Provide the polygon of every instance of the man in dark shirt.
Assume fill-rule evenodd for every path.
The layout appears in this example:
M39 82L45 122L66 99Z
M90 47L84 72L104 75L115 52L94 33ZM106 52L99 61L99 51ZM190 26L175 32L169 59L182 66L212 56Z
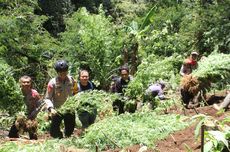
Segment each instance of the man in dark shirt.
M95 88L95 84L93 82L89 81L89 72L86 70L81 70L79 74L79 78L80 82L78 84L78 92L89 90L94 90Z
M132 80L132 76L129 75L129 71L128 67L124 66L120 68L120 78L118 78L115 84L115 90L113 90L117 93L121 93L123 96L125 92L126 87L127 89L128 83Z
M82 128L84 129L88 127L95 122L96 117L97 113L97 109L93 106L95 105L90 104L90 100L89 103L83 103L85 104L81 106L90 107L91 112L84 110L78 111L79 120L80 120L82 124ZM83 92L89 90L94 90L96 88L93 82L89 81L89 72L86 70L81 70L79 74L79 80L80 82L78 84L78 92Z
M119 69L120 75L121 76L117 79L116 80L113 92L120 93L118 94L124 95L125 93L125 91L130 81L133 79L132 76L129 75L129 68L125 66L123 66ZM118 114L124 113L124 108L125 104L121 100L117 100L113 102L113 109L116 111L118 111Z

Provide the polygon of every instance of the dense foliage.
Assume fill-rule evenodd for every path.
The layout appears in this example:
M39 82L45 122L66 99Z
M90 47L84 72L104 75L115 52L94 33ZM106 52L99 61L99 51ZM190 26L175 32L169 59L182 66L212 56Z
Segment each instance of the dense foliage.
M0 105L0 109L3 110L7 111L10 115L17 113L17 112L22 110L23 101L23 97L19 86L15 80L12 75L13 75L12 71L12 67L9 66L1 61L0 68Z
M92 112L92 110L96 107L99 118L102 119L105 117L114 115L116 113L113 113L112 105L113 101L114 101L119 98L119 96L115 94L112 94L101 91L94 90L94 91L85 92L79 93L76 95L67 99L63 106L58 109L59 112L80 112L85 111Z
M20 0L13 2L7 1L0 3L5 7L0 7L1 11L0 20L1 20L0 27L1 31L0 40L0 54L3 59L15 70L14 77L17 79L22 75L26 74L30 76L34 79L35 83L34 84L37 89L42 90L47 78L47 68L45 59L50 58L49 54L57 50L57 46L54 39L50 36L48 32L42 27L42 23L46 20L46 16L39 16L34 14L34 9L37 8L37 4L35 1L25 0Z
M102 86L106 83L108 83L109 72L118 66L120 62L116 57L119 56L121 47L121 40L117 36L117 30L110 22L105 16L102 10L100 14L94 15L89 14L86 9L82 8L75 13L69 18L67 20L67 30L61 34L62 38L62 51L59 53L72 62L73 67L73 73L77 73L80 68L85 68L91 71L91 77L95 80L99 81Z
M230 55L228 54L220 54L214 53L204 58L199 62L199 66L198 69L193 72L193 75L197 77L201 81L209 80L210 81L213 83L221 81L223 83L229 83L230 80L228 79L230 76Z
M0 7L0 64L0 109L14 114L22 109L23 99L17 82L19 77L23 75L28 75L32 77L34 86L41 94L45 92L47 81L56 74L53 68L55 61L61 58L67 60L70 66L70 74L77 78L79 69L84 68L89 69L91 78L98 86L107 91L112 75L117 75L118 69L121 65L126 64L131 68L131 73L134 77L127 90L127 103L142 101L145 90L151 84L163 79L170 91L176 94L180 79L179 70L184 58L194 50L207 57L199 63L199 68L192 74L205 84L207 80L219 85L214 86L222 89L229 85L229 79L230 23L230 0L224 0L176 0L58 0L0 0ZM101 91L95 91L78 94L70 98L59 110L63 112L69 111L91 110L83 104L90 104L98 109L98 120L96 124L89 128L83 137L60 140L62 146L55 140L48 141L39 145L28 145L28 151L65 151L65 145L72 145L95 150L94 146L98 145L100 149L110 148L142 143L152 145L152 141L164 137L170 133L185 126L175 115L162 116L149 111L132 114L114 115L111 104L118 96ZM10 151L21 150L26 147L10 143L9 146L0 147L0 151ZM43 121L43 112L39 117L42 131L47 130L49 123ZM161 110L168 106L166 102L161 105ZM176 102L178 98L169 101ZM119 132L122 128L124 133ZM135 133L133 128L137 128Z
M135 77L133 81L129 84L129 88L127 91L127 95L132 97L136 97L138 98L143 97L143 94L149 85L157 82L158 81L163 80L167 83L172 85L170 86L175 88L178 85L179 81L179 71L182 61L181 57L173 57L164 58L153 55L151 55L147 57L149 58L144 59L140 65L138 67L138 71L135 75Z

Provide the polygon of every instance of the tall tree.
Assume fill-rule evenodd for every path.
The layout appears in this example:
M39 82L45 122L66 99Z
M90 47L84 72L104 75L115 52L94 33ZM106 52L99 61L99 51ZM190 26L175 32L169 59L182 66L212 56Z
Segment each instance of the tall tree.
M14 76L17 79L22 75L26 74L31 76L35 81L35 86L41 91L46 80L47 75L47 71L46 58L49 58L51 53L58 48L56 42L42 26L42 25L46 20L46 16L39 16L34 14L34 9L38 7L37 3L35 1L27 0L18 0L13 2L7 1L3 3L5 7L1 7L0 24L1 33L0 38L0 55L8 64L12 66L15 71Z

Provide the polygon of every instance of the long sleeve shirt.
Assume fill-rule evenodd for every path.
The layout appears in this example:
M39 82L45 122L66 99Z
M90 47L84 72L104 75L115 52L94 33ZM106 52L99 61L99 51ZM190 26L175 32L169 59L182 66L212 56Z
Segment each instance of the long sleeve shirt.
M165 99L164 93L162 88L160 84L156 83L158 84L154 84L150 86L149 87L146 91L146 94L151 94L153 97L158 96L161 100Z

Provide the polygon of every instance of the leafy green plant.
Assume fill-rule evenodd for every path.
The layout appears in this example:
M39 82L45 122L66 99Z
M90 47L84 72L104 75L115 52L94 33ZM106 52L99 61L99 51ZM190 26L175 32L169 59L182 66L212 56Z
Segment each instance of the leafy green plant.
M112 105L113 101L114 101L119 98L119 96L115 94L107 93L103 91L94 90L92 91L88 91L79 93L72 97L68 98L66 102L57 110L60 112L78 112L82 111L93 112L92 110L96 108L98 113L99 118L102 119L109 116L114 115Z
M47 31L42 27L43 23L46 21L47 17L43 16L39 16L34 14L35 8L38 8L37 1L31 0L19 0L17 1L1 1L1 5L5 7L1 7L0 24L1 33L0 36L0 55L13 69L11 70L15 71L13 76L17 79L23 75L27 74L33 78L34 84L33 82L34 88L37 88L40 92L43 88L47 78L47 71L46 60L51 58L54 51L58 50L57 41L51 37Z
M11 127L10 126L14 123L12 122L16 119L15 118L14 116L10 116L7 112L8 111L2 110L0 110L0 126L1 130L9 130L7 129Z
M173 87L174 86L177 86L179 82L179 74L178 76L180 65L181 67L181 60L182 60L180 56L176 57L170 57L162 58L154 55L150 55L148 58L144 59L140 65L138 66L138 70L135 76L133 81L131 81L127 90L127 95L134 98L142 98L144 93L148 86L149 85L158 81L159 80L164 80L167 82L171 83ZM173 85L173 84L175 84L177 85Z
M23 96L20 88L18 83L17 83L13 77L12 68L3 62L1 60L0 69L0 105L0 109L5 110L11 115L15 114L17 112L22 110L24 102L23 101Z
M104 149L106 147L114 148L117 147L125 147L131 145L140 143L145 144L150 147L153 146L153 142L157 140L162 139L172 132L176 130L181 129L187 125L187 122L182 123L177 123L182 120L175 115L168 116L166 115L157 115L153 112L142 112L144 113L139 113L119 115L119 117L115 116L105 119L93 125L88 129L86 134L85 134L83 139L84 143L89 143L98 145L100 149ZM92 148L89 144L90 148Z
M41 134L49 130L51 122L49 121L49 117L47 112L45 111L40 111L42 112L38 112L40 113L38 114L36 119L38 123L38 133L42 133Z
M229 146L229 142L230 130L229 130L225 132L217 131L209 131L205 132L205 138L207 141L207 142L204 146L204 150L205 152L214 151L223 151L223 149L227 149L228 151L230 150Z
M200 146L204 146L204 152L214 151L218 152L223 150L224 149L230 150L229 149L230 131L230 129L228 125L225 124L229 122L230 122L228 117L222 120L218 120L218 121L213 118L209 116L203 115L198 115L196 116L195 116L191 119L198 119L199 121L196 127L195 132L195 138L198 139L200 130L201 130L202 124L204 127L204 140L205 144Z
M214 83L222 79L229 83L229 80L226 78L229 78L230 74L230 59L229 61L230 55L228 54L212 53L212 54L205 58L199 62L199 67L191 74L196 77L201 81L206 81L208 80Z
M108 82L108 73L113 69L117 68L119 63L116 62L116 58L120 55L120 50L122 46L122 40L119 36L119 30L113 26L114 25L110 22L110 18L107 18L101 9L99 14L90 14L85 8L81 8L70 17L66 19L66 25L67 23L66 31L61 34L61 40L62 50L63 51L59 52L62 57L64 53L66 59L70 61L72 65L72 71L75 75L80 68L89 68L91 72L89 77L100 83L100 86L105 87Z

